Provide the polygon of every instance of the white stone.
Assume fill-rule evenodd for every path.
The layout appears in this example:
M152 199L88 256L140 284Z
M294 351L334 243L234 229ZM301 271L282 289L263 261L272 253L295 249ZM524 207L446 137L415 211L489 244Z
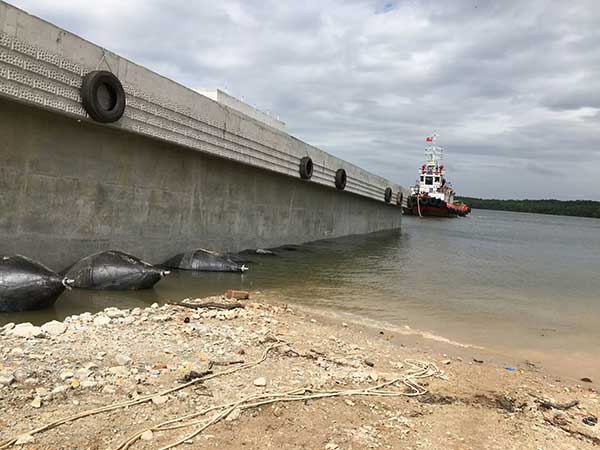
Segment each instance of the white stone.
M131 359L128 355L122 354L120 354L116 356L115 361L121 366L126 366L131 364L132 362L132 357Z
M26 322L28 323L22 323L17 325L12 329L8 333L9 335L17 337L26 338L31 338L40 337L44 336L44 333L40 327L32 325L33 324Z
M14 376L11 374L0 374L0 386L8 386L14 382L15 380Z
M57 336L63 334L67 330L67 326L63 323L58 321L52 320L54 321L48 322L41 326L42 331L46 333L51 336Z
M156 396L152 398L152 403L156 404L157 405L162 405L168 401L170 399L166 396Z
M263 377L258 377L260 378L256 378L253 383L254 385L259 387L263 387L267 385L267 380Z
M67 390L71 387L69 386L57 386L52 390L51 395L52 399L57 399L66 398L67 394Z
M112 320L108 317L104 315L101 315L94 318L93 324L97 326L103 326L108 325L111 321Z
M37 396L36 396L31 403L31 406L35 408L40 408L42 404L42 402L41 397Z
M42 397L46 396L50 393L47 388L41 387L39 387L35 389L35 390L37 394L38 395Z
M63 381L68 379L73 378L74 374L75 373L71 370L62 370L59 375L59 376Z
M124 366L116 366L108 369L109 373L110 373L118 377L120 377L124 378L129 376L129 370Z
M28 371L23 368L17 368L13 373L13 375L16 381L20 381L18 382L25 381L28 377L29 379L30 374Z
M170 315L166 314L162 314L164 315L158 315L154 316L152 320L157 321L161 321L163 322L171 320L171 319Z
M102 391L103 393L114 394L116 391L115 387L110 385L107 385L103 387Z
M224 312L224 317L229 320L236 319L238 314L236 310L230 310L232 311L228 311Z
M78 379L83 380L87 379L92 373L89 369L82 368L75 370L75 375Z
M116 308L106 308L104 312L106 316L107 316L112 319L115 318L119 318L127 316L127 312L123 310L120 310Z
M145 441L149 441L153 439L153 432L150 430L146 430L140 435L140 439Z
M225 420L228 421L232 421L236 420L240 417L241 413L241 412L240 408L236 408L227 416Z
M7 332L11 330L15 327L15 324L11 322L6 324L1 328L3 332Z
M155 309L159 307L158 303L153 303L151 306L151 308Z
M34 438L32 435L28 434L23 434L16 439L18 440L14 443L17 445L25 445L33 443L35 439Z

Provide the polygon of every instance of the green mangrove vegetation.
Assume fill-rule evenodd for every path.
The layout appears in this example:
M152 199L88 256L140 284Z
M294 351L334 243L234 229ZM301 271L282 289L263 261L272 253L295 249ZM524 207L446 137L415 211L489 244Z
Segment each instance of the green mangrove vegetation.
M507 211L524 212L544 214L574 216L585 217L600 218L600 201L582 200L563 201L551 199L533 200L526 199L520 200L512 200L486 199L470 197L459 197L456 199L462 201L474 209L485 209Z

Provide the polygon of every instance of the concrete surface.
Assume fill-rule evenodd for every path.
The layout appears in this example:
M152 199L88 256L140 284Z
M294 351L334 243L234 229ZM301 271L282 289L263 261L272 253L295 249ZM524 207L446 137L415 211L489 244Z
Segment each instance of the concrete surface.
M402 187L327 153L259 120L261 116L244 114L239 104L237 109L204 96L42 20L0 1L0 224L0 254L22 253L60 270L84 256L100 250L119 249L158 264L177 253L197 247L226 251L304 242L319 239L400 227L401 209L394 204ZM83 75L95 69L111 70L122 82L128 99L124 116L112 125L98 125L88 118L82 107L79 91ZM315 164L311 181L300 180L298 170L301 157L310 156ZM335 171L344 167L348 176L347 190L341 193L334 188ZM393 189L392 205L383 202L385 188Z
M400 227L401 208L347 192L340 192L322 185L209 155L158 140L74 119L0 98L0 254L20 253L39 260L58 270L91 253L109 248L122 250L156 263L185 250L197 247L225 250L273 246Z
M82 76L92 70L102 69L112 71L123 83L127 96L127 107L123 119L106 128L117 128L192 149L200 152L296 178L301 157L310 156L314 163L314 175L311 182L333 187L335 172L344 167L348 176L347 191L382 202L385 189L390 186L394 192L394 201L401 187L314 147L223 104L215 101L40 19L0 1L0 97L16 100L83 120L89 120L82 108L79 93Z

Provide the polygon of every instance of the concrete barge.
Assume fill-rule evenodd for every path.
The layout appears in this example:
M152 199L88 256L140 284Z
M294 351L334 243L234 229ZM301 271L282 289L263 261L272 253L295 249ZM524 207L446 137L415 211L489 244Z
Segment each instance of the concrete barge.
M236 104L224 94L211 97L189 89L38 18L0 1L0 222L0 254L22 253L60 270L80 257L112 247L157 263L177 253L197 247L234 251L246 248L269 247L401 227L402 187L290 136L279 123ZM114 77L124 90L124 112L114 121L99 120L84 102L82 85L89 74L102 71ZM336 176L342 168L347 179L344 190L336 188ZM97 101L113 108L112 90L105 99L99 91ZM312 176L304 179L299 172L310 158Z

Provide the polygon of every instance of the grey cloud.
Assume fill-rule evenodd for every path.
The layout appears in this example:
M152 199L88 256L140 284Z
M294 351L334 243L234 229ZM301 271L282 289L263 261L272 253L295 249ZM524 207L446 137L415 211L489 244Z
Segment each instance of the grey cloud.
M593 165L600 170L600 85L597 81L600 68L600 4L593 0L575 2L459 0L448 2L433 0L307 0L303 2L272 0L224 1L106 0L92 8L85 2L62 0L14 0L16 5L191 87L221 87L262 109L271 111L285 120L291 134L402 184L413 184L423 155L424 138L436 129L447 151L449 173L458 191L469 195L503 197L584 197L600 199L592 177L579 175Z

